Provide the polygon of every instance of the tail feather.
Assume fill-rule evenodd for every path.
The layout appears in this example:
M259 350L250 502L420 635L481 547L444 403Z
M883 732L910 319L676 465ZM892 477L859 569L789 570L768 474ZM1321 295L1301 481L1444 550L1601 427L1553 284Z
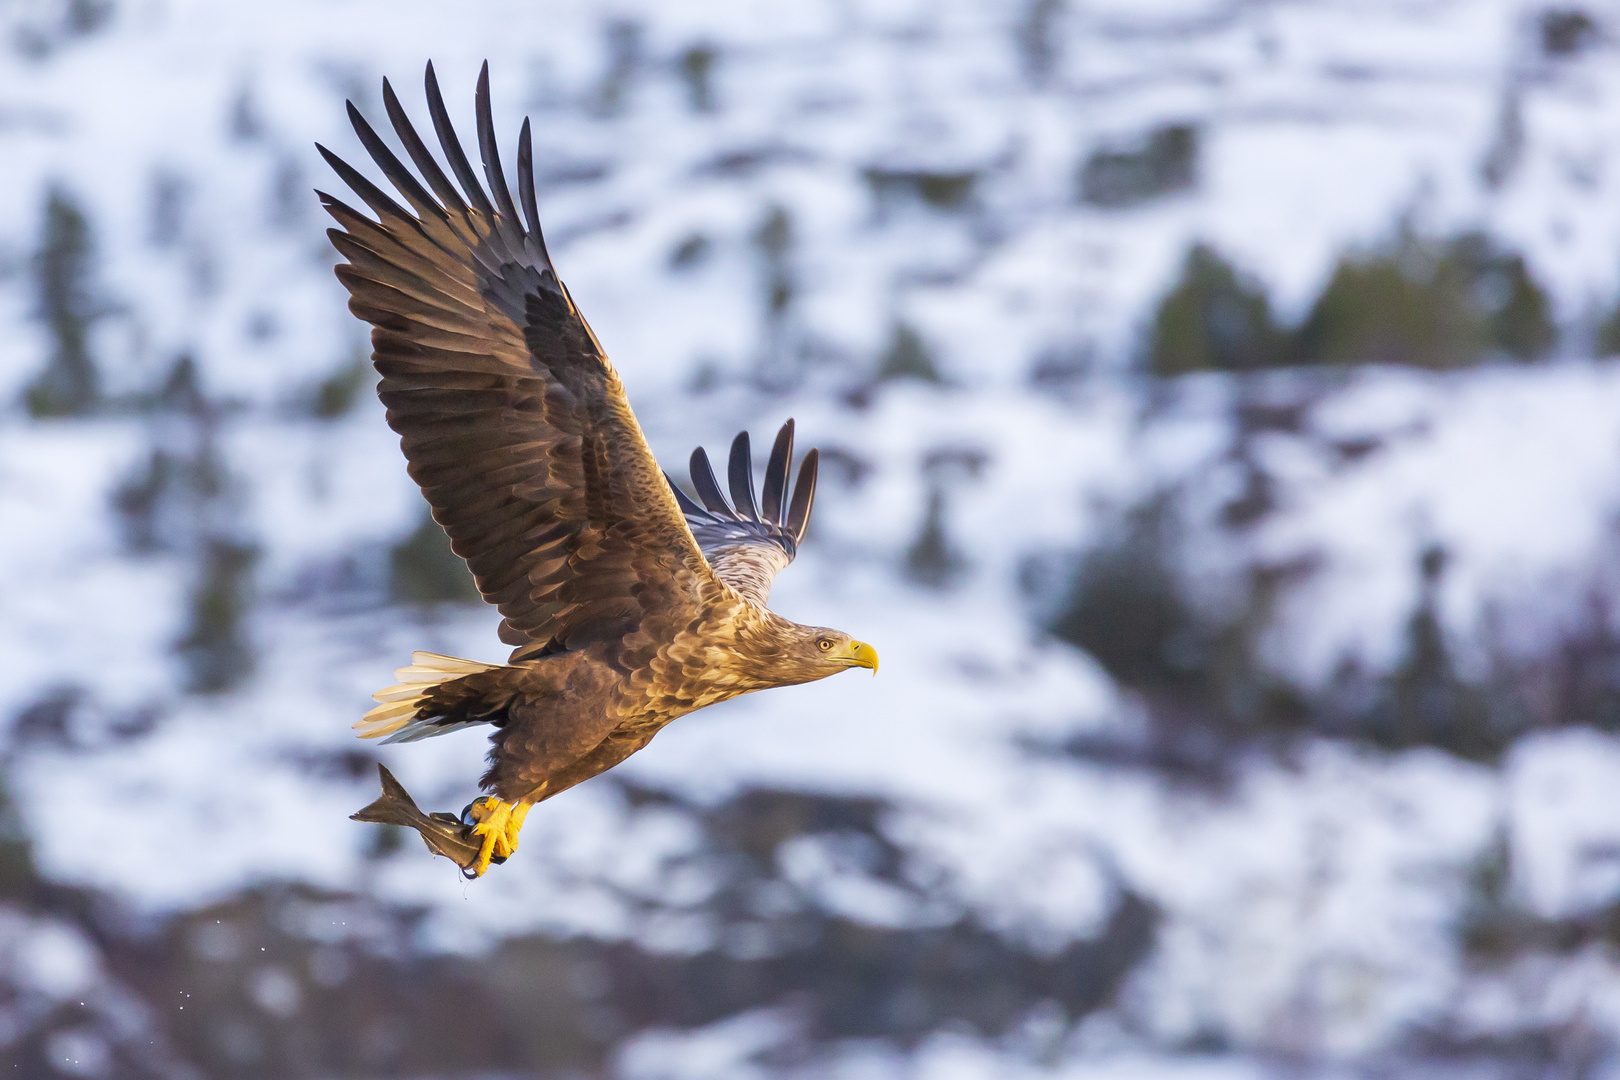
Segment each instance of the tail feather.
M412 653L412 664L394 672L398 683L375 693L373 699L380 703L353 725L361 738L382 738L385 743L411 741L469 725L466 723L436 723L436 713L420 715L424 701L441 685L471 675L495 669L503 665L489 664L422 651Z

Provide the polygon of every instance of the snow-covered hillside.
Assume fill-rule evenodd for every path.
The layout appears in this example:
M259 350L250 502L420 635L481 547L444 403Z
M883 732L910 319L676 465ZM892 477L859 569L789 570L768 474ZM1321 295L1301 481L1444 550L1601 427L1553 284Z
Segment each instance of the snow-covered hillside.
M1620 284L1620 7L1550 8L1504 0L1242 4L1193 0L487 3L468 13L414 0L224 5L187 0L0 3L0 402L0 712L8 818L0 829L0 976L11 992L0 1043L19 1065L77 1075L621 1075L627 1077L1257 1077L1275 1072L1585 1076L1620 1067L1620 802L1614 509L1620 495L1620 369L1596 355ZM382 749L356 743L348 726L415 648L496 661L495 615L477 604L409 602L457 591L374 396L312 187L343 194L311 144L364 163L343 99L379 122L384 75L419 121L429 57L466 138L477 66L487 57L499 128L534 122L540 208L560 271L618 365L655 452L668 464L792 418L826 457L811 541L772 592L775 608L875 643L883 672L757 695L683 719L614 773L551 800L530 818L519 855L473 885L416 845L346 820L373 795L379 758L431 809L455 810L475 794L483 732ZM1144 378L1140 361L1157 304L1201 241L1264 289L1284 325L1304 320L1346 253L1472 233L1521 255L1561 333L1548 359L1441 371L1363 367ZM1088 594L1086 567L1136 568Z

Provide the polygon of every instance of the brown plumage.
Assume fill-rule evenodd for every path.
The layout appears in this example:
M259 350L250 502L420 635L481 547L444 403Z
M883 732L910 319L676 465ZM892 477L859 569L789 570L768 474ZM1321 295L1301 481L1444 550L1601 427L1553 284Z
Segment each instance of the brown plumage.
M474 873L510 853L527 807L621 762L679 715L751 691L811 681L857 665L877 669L876 652L839 631L796 625L765 608L774 575L792 560L808 522L815 487L817 452L809 451L788 499L792 420L779 433L766 470L763 507L756 501L747 433L732 444L728 505L701 449L693 454L692 477L701 506L661 473L634 417L618 375L551 264L538 220L528 120L518 136L517 173L522 219L505 180L494 139L486 64L476 92L478 144L487 192L456 139L430 63L425 76L429 111L453 184L415 131L386 80L383 96L392 127L417 171L414 176L350 103L349 116L364 147L410 207L409 211L323 147L319 151L371 211L374 219L321 192L321 202L341 227L328 233L347 263L336 267L355 314L370 323L381 397L415 479L483 594L503 614L499 635L515 649L504 666L419 653L358 725L363 736L405 741L472 724L493 724L491 764L480 783L493 794L468 809L483 846Z

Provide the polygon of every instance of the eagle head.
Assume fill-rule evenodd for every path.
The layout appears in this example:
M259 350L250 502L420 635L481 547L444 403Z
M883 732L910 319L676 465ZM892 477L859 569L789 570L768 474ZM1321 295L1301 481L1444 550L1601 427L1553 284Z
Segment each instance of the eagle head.
M795 676L794 682L806 682L821 679L847 669L858 667L871 669L875 675L879 665L878 653L871 645L854 639L846 633L825 627L795 626L788 643L779 658L781 667Z

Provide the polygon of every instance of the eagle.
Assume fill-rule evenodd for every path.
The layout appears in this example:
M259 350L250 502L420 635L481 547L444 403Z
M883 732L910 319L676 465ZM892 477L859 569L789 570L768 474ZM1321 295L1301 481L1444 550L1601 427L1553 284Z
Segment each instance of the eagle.
M481 183L449 119L431 62L424 73L427 105L448 175L412 125L387 79L383 83L383 105L414 174L349 101L347 114L363 147L408 208L322 145L316 149L371 215L317 190L322 205L339 225L327 234L345 261L335 267L354 315L368 323L387 423L399 435L408 470L486 600L500 611L499 638L514 649L504 665L418 652L356 726L362 738L405 743L473 725L492 726L488 768L460 821L463 844L436 843L420 812L384 813L390 787L362 820L396 820L419 828L431 849L457 860L471 878L511 855L529 808L626 760L675 718L745 693L817 680L851 668L878 669L876 650L838 630L795 623L768 608L770 586L804 541L816 488L818 451L805 453L790 493L794 425L790 419L775 437L757 499L749 435L741 432L730 447L727 500L702 447L690 456L694 500L660 469L632 412L621 378L554 268L538 219L529 119L518 134L515 203L498 154L485 62L474 95Z

